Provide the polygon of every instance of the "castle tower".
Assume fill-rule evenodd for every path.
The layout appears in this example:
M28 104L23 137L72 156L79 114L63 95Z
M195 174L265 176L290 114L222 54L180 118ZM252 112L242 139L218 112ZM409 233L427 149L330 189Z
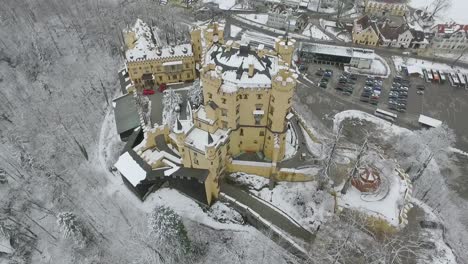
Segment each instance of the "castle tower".
M193 51L195 62L198 62L198 64L201 60L202 51L201 34L201 29L199 28L193 28L191 32L190 31L191 37L192 51Z
M218 173L220 164L219 161L220 160L217 154L216 146L210 133L208 131L207 135L208 139L207 144L205 147L205 156L207 160L209 165L208 169L210 172L207 181L205 185L208 203L210 205L212 200L217 198L219 193L219 185L218 183L219 177Z
M216 22L212 23L210 23L204 31L205 43L207 47L209 47L214 43L219 43L224 44L224 25Z
M292 58L295 47L296 41L295 39L292 39L286 36L281 36L275 39L275 50L282 59L284 63L286 63L290 66L291 66Z
M267 124L268 128L267 130L264 151L265 155L270 159L276 158L280 160L284 157L285 145L285 141L287 126L286 117L290 110L292 103L292 99L296 85L297 74L293 70L283 66L276 75L272 77L272 86ZM274 154L276 148L279 153Z
M215 66L215 64L208 64L200 70L200 77L202 81L203 85L203 93L205 109L207 117L212 120L217 120L218 111L217 106L220 102L215 102L218 98L217 94L220 87L222 83L221 70L220 68Z
M191 165L191 161L189 157L186 157L185 144L186 136L183 130L182 124L181 123L179 119L178 118L174 127L173 131L176 136L176 144L179 152L181 156L184 167L190 167Z

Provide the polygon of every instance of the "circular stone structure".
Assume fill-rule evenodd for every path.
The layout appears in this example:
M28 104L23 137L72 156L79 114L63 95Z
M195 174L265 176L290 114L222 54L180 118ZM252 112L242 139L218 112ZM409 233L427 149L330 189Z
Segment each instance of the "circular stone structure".
M359 171L359 176L351 180L352 185L360 191L363 192L374 192L380 187L381 181L380 172L379 174L378 170L372 167L366 167L364 168L360 168Z

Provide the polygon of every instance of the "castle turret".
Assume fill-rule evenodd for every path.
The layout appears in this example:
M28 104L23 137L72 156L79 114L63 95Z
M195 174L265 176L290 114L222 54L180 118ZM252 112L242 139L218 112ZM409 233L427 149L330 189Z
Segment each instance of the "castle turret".
M286 117L291 108L294 91L297 81L297 75L293 70L283 66L276 75L272 77L272 88L270 102L269 116L267 134L267 139L265 146L265 155L270 159L281 160L284 156L286 131L287 129L287 122ZM280 152L275 154L275 151L279 151Z
M195 28L190 32L191 36L191 41L193 53L195 61L199 63L201 61L202 49L203 49L201 39L201 29L199 28Z
M174 127L173 131L176 136L176 143L178 151L181 155L182 161L185 167L189 167L191 166L191 162L190 157L186 157L185 144L186 136L181 123L179 119L178 118Z
M282 59L284 63L286 63L290 66L291 66L292 58L295 47L296 41L295 39L292 39L286 36L281 36L275 39L275 50Z

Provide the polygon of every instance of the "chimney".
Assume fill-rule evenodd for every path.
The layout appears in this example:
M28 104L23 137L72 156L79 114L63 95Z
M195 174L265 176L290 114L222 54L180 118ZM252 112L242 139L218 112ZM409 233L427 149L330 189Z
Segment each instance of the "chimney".
M254 74L254 66L253 62L250 62L248 66L248 74L249 78L252 78Z

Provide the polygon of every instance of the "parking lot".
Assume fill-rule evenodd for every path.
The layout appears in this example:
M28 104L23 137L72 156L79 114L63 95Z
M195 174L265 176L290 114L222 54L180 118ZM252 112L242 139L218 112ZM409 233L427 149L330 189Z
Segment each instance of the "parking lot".
M392 82L388 79L373 78L372 81L366 76L357 75L353 76L345 73L342 68L336 66L319 64L309 64L306 77L318 86L321 86L321 81L324 77L320 76L318 73L321 69L325 71L329 70L333 71L333 75L331 77L325 76L328 81L325 89L323 83L321 88L332 94L343 98L343 100L349 101L370 106L374 108L387 108L388 93Z
M447 123L456 133L458 142L457 147L468 152L468 119L465 113L468 112L468 91L462 88L458 88L450 86L449 82L441 83L427 83L423 78L417 77L403 77L409 81L406 102L406 112L400 112L389 108L389 96L392 88L393 78L400 74L393 72L387 79L383 79L381 91L378 103L375 105L360 100L367 80L367 76L357 76L352 94L348 95L343 94L343 91L335 89L339 83L340 77L343 73L343 69L332 65L314 64L308 64L308 68L304 75L315 84L314 85L306 84L308 90L298 92L319 97L317 102L329 102L313 108L319 110L323 116L327 116L338 110L357 109L372 113L377 108L393 112L398 115L398 119L397 124L414 129L419 128L418 119L420 114L426 115L440 120ZM328 79L327 88L319 88L322 77L315 74L321 68L324 70L329 69L333 71L333 75ZM418 94L418 86L424 86L424 94ZM320 89L320 93L312 93L309 86L313 86L315 91ZM330 95L341 100L326 99ZM333 104L336 109L331 109Z

